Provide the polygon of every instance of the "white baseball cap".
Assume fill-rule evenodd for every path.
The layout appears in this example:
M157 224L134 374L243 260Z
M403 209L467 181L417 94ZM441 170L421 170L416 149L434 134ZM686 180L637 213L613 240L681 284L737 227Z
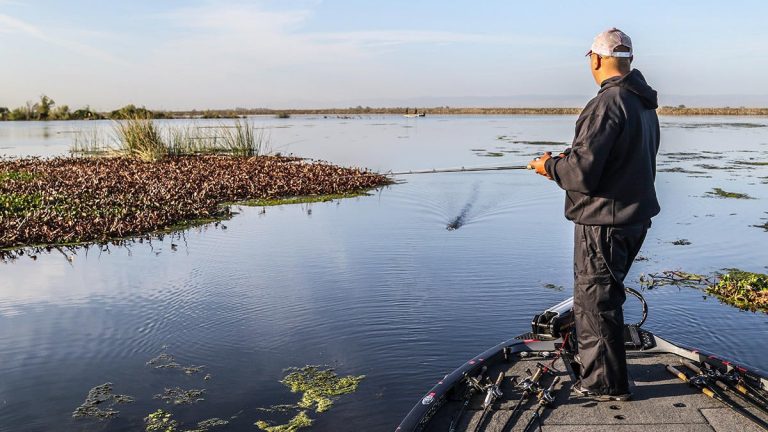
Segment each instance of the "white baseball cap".
M633 56L632 43L630 37L617 28L612 28L599 34L595 37L592 45L590 51L586 53L587 56L593 53L603 57L622 57L627 58ZM620 51L614 52L614 49L619 46L625 46L629 48L629 52Z

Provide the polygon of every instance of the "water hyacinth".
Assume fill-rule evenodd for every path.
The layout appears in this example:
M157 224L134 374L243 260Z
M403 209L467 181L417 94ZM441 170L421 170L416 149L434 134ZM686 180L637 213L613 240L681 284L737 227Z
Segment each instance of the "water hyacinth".
M325 163L309 162L297 158L270 156L242 157L218 155L168 157L151 163L128 157L94 158L0 159L0 249L6 250L35 245L68 245L94 242L99 243L230 217L231 213L225 203L296 196L314 196L357 192L389 184L389 178L357 168L344 168Z

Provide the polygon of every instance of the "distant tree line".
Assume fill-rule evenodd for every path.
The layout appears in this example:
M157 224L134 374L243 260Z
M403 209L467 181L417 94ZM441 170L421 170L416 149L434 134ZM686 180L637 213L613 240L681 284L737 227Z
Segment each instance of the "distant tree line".
M110 119L159 118L166 118L165 112L154 112L142 107L137 107L131 104L107 113L100 113L93 110L88 106L72 111L68 105L57 105L55 101L46 95L42 95L37 102L29 101L23 106L12 109L5 107L0 107L0 120L5 121L36 121L59 120L87 120Z

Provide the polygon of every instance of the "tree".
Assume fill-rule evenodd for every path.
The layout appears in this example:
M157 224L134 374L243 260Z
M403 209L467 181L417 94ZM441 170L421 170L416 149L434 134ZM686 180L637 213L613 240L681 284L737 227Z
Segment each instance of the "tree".
M55 105L55 101L45 95L40 95L40 102L34 105L34 112L36 120L47 120L49 119L52 107Z
M6 107L0 107L0 120L7 120L10 112L8 108Z
M50 119L55 120L68 120L70 117L70 113L68 105L60 105L53 110L50 115Z

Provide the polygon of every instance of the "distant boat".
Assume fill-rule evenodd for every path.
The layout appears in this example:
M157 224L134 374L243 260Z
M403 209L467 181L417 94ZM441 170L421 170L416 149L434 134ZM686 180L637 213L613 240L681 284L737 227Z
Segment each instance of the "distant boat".
M409 108L406 108L406 112L403 116L407 118L425 117L426 113L424 112L420 113L419 114L417 109L414 110L414 113L409 113Z

